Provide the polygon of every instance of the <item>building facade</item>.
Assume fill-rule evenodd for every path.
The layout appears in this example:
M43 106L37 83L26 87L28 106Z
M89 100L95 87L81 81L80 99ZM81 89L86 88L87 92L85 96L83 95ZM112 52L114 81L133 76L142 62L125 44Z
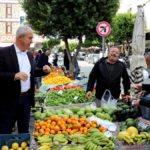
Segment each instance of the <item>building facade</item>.
M15 37L16 31L20 25L23 25L22 20L26 15L24 11L22 10L21 6L18 1L19 0L0 0L0 47L3 47L8 46L14 43L15 41ZM36 43L43 43L43 37L38 35L34 35L33 44L31 45L32 49Z

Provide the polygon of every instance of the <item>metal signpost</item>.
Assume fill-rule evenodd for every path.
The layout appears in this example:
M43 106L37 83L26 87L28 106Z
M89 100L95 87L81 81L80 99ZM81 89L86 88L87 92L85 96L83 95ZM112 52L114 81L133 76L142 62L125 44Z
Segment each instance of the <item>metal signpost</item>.
M110 24L104 21L100 22L99 22L96 28L97 33L101 36L102 36L102 44L103 56L104 58L104 52L105 40L105 36L108 36L109 35L111 31L111 27Z

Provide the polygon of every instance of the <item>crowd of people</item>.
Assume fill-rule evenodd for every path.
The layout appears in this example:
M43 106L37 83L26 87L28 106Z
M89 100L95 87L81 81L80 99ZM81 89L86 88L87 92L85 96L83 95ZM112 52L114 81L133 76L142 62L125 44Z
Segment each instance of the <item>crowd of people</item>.
M44 76L50 73L52 64L49 63L48 58L52 52L49 50L43 53L40 49L35 57L31 51L30 53L30 46L32 42L33 36L33 32L31 28L26 26L22 26L18 28L16 35L16 42L11 46L0 49L0 84L1 82L0 91L0 134L10 134L14 129L16 121L18 125L18 133L29 133L30 111L30 107L35 105L34 98L34 93L39 86L39 82L41 81L41 76ZM124 95L125 93L126 100L130 99L132 102L132 99L129 94L130 85L131 85L129 76L124 63L118 60L119 56L119 49L116 47L112 47L108 53L108 57L102 58L97 61L92 70L89 77L87 88L86 98L88 99L92 96L92 92L95 82L97 82L96 88L96 92L94 100L98 108L101 106L101 99L105 90L108 89L111 91L111 95L117 100L120 96L121 90L120 83L121 85L121 78L123 79ZM150 97L142 98L150 93L150 84L138 84L134 86L139 90L142 90L140 99L135 101L134 102L136 106L142 105L150 108L150 102L149 104ZM64 50L64 65L67 71L69 69L69 61L68 56L66 50ZM79 75L80 69L77 60L75 62L75 76ZM54 54L53 66L58 66L58 55ZM146 57L146 62L149 69L150 67L150 53L148 53Z

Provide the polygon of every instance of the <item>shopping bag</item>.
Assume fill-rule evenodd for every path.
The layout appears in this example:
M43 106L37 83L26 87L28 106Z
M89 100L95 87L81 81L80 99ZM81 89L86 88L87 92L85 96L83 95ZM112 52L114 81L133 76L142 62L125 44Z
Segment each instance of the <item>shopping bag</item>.
M106 89L102 97L101 102L101 106L105 112L107 112L111 109L109 108L113 108L116 109L117 102L116 98L115 100L111 94L110 90Z

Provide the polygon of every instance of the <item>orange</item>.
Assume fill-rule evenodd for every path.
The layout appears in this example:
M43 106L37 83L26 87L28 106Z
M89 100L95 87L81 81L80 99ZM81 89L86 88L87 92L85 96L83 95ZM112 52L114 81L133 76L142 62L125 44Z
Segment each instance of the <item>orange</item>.
M62 134L62 132L60 131L58 131L57 134Z
M47 124L50 124L51 122L51 120L47 120Z
M71 129L66 129L66 133L67 131L69 133Z
M54 130L55 126L53 125L51 125L50 129L51 127L51 130Z
M60 130L59 126L55 126L54 129L55 131L59 131Z
M88 131L87 130L84 130L83 134L86 134L84 135L88 134Z
M73 120L76 118L74 117L69 118L72 120Z
M68 119L68 117L65 117L63 119L66 123Z
M80 119L76 117L75 116L75 121L78 121Z
M46 132L50 132L50 129L48 128L45 129Z
M97 121L96 120L92 120L92 124L93 123L97 124Z
M93 124L92 127L95 128L96 128L96 124Z
M59 121L56 123L60 126L62 123L63 122Z
M70 135L74 133L73 129L72 131L71 129L69 132Z
M48 123L46 126L48 128L52 127L50 126L52 125Z
M37 136L39 133L38 132L34 132L34 136Z
M77 128L81 128L81 124L79 122L77 125Z
M87 130L87 127L84 127L84 131Z
M43 125L41 128L45 130L46 129L46 125Z
M83 125L86 123L83 121L81 121L80 124Z
M51 121L55 120L55 116L51 116L50 119Z
M89 128L91 127L90 124L86 124L86 127Z
M82 127L81 126L80 131L83 131L85 129Z
M39 126L43 126L44 121L40 121L39 124Z
M63 134L67 131L62 131L62 135Z
M45 135L50 135L50 133L49 132L45 132Z
M62 126L62 130L65 131L66 129L65 125L63 128Z
M57 117L55 119L56 122L60 121L60 119L61 118Z
M67 122L70 123L73 121L70 119L68 119Z
M55 134L55 131L53 130L50 131L51 134Z
M52 125L56 125L56 122L53 121L51 124Z

